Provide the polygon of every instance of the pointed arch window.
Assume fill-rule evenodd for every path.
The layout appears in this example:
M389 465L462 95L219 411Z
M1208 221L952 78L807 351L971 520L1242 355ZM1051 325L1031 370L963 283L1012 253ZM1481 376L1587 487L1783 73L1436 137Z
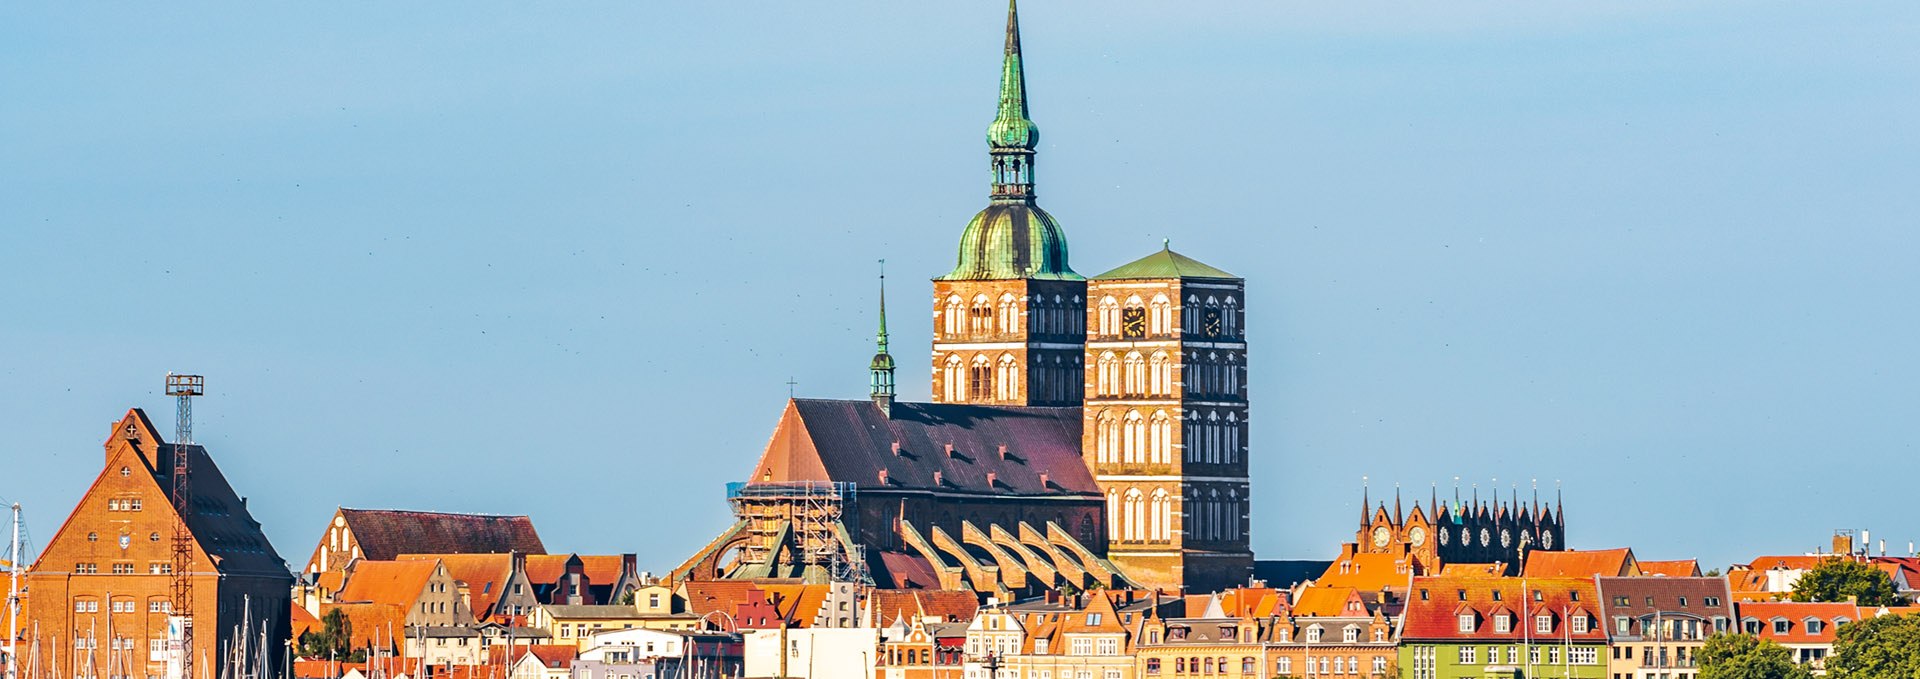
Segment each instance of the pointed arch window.
M964 330L964 321L966 314L966 309L962 298L957 295L953 295L948 298L943 316L943 332L949 336L959 336Z
M1229 413L1226 419L1224 429L1224 461L1229 464L1234 464L1241 460L1240 436L1241 430L1239 421L1236 413Z
M1124 538L1131 541L1139 541L1145 539L1142 494L1138 489L1129 489L1125 495L1124 508L1125 523Z
M1232 296L1228 296L1225 300L1222 314L1223 334L1230 337L1239 337L1241 332L1239 323L1240 311L1237 300Z
M1003 334L1018 334L1021 329L1019 320L1020 310L1016 298L1010 293L1005 293L999 298L998 306L999 332Z
M966 376L962 358L956 355L948 357L944 367L943 380L943 394L945 402L956 403L965 401L965 392Z
M996 386L996 398L1003 401L1019 400L1020 396L1020 367L1012 355L1003 355L999 360L998 369L995 382Z
M1111 352L1105 352L1098 358L1096 388L1096 393L1103 396L1117 395L1121 392L1120 367L1120 362L1117 356Z
M981 294L974 298L968 314L969 322L968 332L974 335L985 335L992 332L993 307L987 295Z
M1153 494L1150 507L1152 520L1150 534L1154 540L1166 540L1170 538L1171 526L1171 499L1165 489L1157 489Z
M1119 439L1118 424L1111 411L1101 411L1096 420L1096 452L1098 461L1105 464L1110 464L1115 461L1119 447Z
M1098 322L1099 334L1107 336L1117 336L1120 332L1120 304L1116 298L1108 296L1100 300L1098 308Z
M1138 351L1128 352L1124 360L1124 385L1125 393L1130 396L1146 395L1148 379L1145 360Z
M1109 488L1106 494L1108 523L1109 540L1121 540L1119 520L1121 514L1120 497L1117 489Z
M1146 428L1141 414L1136 411L1129 411L1126 416L1123 451L1124 461L1129 464L1137 464L1143 460L1143 449L1146 443Z
M1167 464L1171 463L1172 429L1171 418L1163 411L1156 411L1151 420L1148 437L1151 462L1158 464Z
M1162 351L1153 353L1149 360L1149 366L1150 394L1160 396L1172 395L1172 364L1166 352Z
M1167 295L1161 294L1154 297L1149 306L1150 332L1156 335L1167 335L1172 333L1173 317L1173 307Z
M977 356L969 369L968 382L968 400L978 402L987 401L993 397L993 367L987 356Z

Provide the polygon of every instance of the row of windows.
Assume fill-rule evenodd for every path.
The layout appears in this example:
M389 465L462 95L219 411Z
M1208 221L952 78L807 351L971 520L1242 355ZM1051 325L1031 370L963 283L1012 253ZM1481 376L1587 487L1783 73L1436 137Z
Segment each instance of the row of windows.
M1023 311L1017 298L1009 292L995 300L983 294L975 296L970 302L957 295L950 296L944 304L941 327L942 335L949 338L971 336L1012 335L1027 331L1022 322ZM1077 307L1077 299L1070 305L1056 296L1056 305L1047 305L1044 297L1036 298L1033 307L1024 313L1032 322L1031 333L1049 335L1078 335L1084 333L1084 315Z
M131 575L137 572L134 562L115 562L110 564L110 575ZM146 574L155 575L172 574L172 564L168 562L150 562ZM75 574L99 574L98 564L94 562L80 562L75 564L74 569Z
M1165 411L1155 411L1150 414L1132 410L1123 412L1109 410L1096 414L1094 425L1096 462L1107 464L1169 464L1173 456L1172 419ZM1237 414L1230 412L1223 418L1216 412L1189 411L1187 420L1183 423L1184 447L1183 461L1189 463L1232 464L1242 460L1244 427Z
M1301 665L1306 676L1363 674L1363 664L1358 656L1334 657L1307 657ZM1194 675L1233 674L1233 665L1228 657L1187 658L1173 658L1171 670L1173 674ZM1275 658L1274 673L1280 676L1291 676L1294 672L1294 663L1291 657ZM1239 658L1238 674L1248 676L1256 675L1258 661L1251 656ZM1160 658L1148 658L1145 664L1145 672L1150 675L1161 674L1168 668ZM1371 674L1385 674L1388 660L1383 656L1376 656L1371 659Z
M1150 498L1145 497L1138 488L1130 489L1123 495L1113 488L1107 494L1110 540L1135 542L1146 541L1162 541L1170 539L1172 530L1172 499L1164 489L1156 489Z
M1599 661L1598 646L1566 646L1566 664L1577 665L1597 665ZM1485 649L1485 664L1493 665L1498 664L1516 665L1520 663L1520 646L1506 646L1504 662L1501 656L1501 647L1488 645ZM1528 664L1562 664L1562 646L1545 646L1545 656L1541 655L1544 647L1531 645L1528 649ZM1479 647L1463 646L1457 649L1457 661L1461 664L1480 664Z
M1045 296L1035 297L1030 308L1022 310L1019 298L1011 293L1002 293L997 299L981 293L968 300L958 295L950 295L942 305L940 330L945 337L1012 335L1030 331L1036 334L1080 335L1088 333L1077 297L1070 301L1055 295L1051 305ZM1114 296L1103 297L1096 307L1094 332L1098 335L1133 339L1174 334L1175 309L1171 300L1162 293L1147 301L1133 295L1123 302ZM1238 337L1240 332L1240 311L1237 299L1229 295L1224 299L1193 295L1178 313L1186 334L1210 337ZM1030 324L1023 323L1023 314Z
M109 605L110 613L138 613L138 602L132 598L114 599ZM82 613L99 613L99 601L91 598L75 598L73 612ZM147 603L147 613L171 613L171 605L169 600L161 599L150 599Z
M137 512L142 510L142 498L111 498L108 502L108 511L118 512L123 511Z
M1246 509L1246 501L1238 496L1237 490L1229 490L1223 497L1216 488L1203 494L1196 489L1187 501L1186 514L1188 525L1187 534L1199 540L1238 541L1244 536L1243 519Z
M1555 634L1555 616L1548 614L1535 615L1534 632L1540 634ZM1512 631L1514 622L1512 614L1501 613L1493 616L1494 632L1499 633L1508 633ZM1470 633L1476 630L1479 616L1471 612L1458 615L1458 628L1460 632ZM1592 619L1583 614L1573 616L1570 621L1571 632L1578 634L1588 633Z

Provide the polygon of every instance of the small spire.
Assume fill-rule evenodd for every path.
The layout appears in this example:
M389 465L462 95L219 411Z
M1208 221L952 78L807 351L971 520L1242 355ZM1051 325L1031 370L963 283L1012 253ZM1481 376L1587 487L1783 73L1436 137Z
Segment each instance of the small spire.
M1371 510L1369 477L1363 475L1363 500L1361 508L1361 519L1360 523L1363 530L1371 523L1369 513Z
M996 116L987 133L991 156L994 181L991 194L994 199L1013 201L1032 201L1034 192L1033 150L1037 147L1039 134L1037 127L1031 119L1027 102L1016 4L1010 0Z
M889 352L889 346L884 295L884 259L880 259L879 319L876 339L877 351L870 364L870 396L883 413L890 417L890 410L895 394L895 363Z
M1394 520L1397 525L1404 523L1405 519L1405 515L1402 510L1401 493L1401 487L1399 482L1395 482L1395 503L1393 512L1395 517Z

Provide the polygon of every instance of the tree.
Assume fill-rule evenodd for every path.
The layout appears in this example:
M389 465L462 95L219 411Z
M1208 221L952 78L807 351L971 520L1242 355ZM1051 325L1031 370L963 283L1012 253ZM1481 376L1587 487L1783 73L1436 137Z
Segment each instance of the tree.
M1868 679L1884 677L1920 677L1920 613L1900 616L1889 615L1870 618L1842 625L1837 630L1833 653L1826 661L1826 667L1833 677Z
M300 654L306 658L329 659L350 662L364 662L365 650L353 648L351 621L347 617L342 609L334 608L323 615L321 630L302 633L298 641Z
M1807 669L1793 662L1791 651L1771 641L1759 639L1753 635L1721 633L1710 637L1696 655L1701 667L1699 679L1808 679L1812 676Z
M1846 601L1852 596L1859 605L1870 606L1900 605L1901 601L1888 574L1864 563L1836 557L1825 560L1799 578L1794 585L1791 597L1793 601L1837 602Z

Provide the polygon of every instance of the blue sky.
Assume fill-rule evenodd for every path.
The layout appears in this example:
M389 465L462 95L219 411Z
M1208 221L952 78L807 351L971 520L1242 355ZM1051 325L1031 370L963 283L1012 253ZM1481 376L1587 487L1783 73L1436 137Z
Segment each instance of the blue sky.
M888 259L902 394L925 398L928 278L949 268L961 226L986 200L985 150L1004 15L998 3L769 3L164 5L8 4L0 14L0 281L0 497L26 503L32 534L44 544L95 475L106 426L132 405L168 420L161 376L172 369L209 375L197 428L286 558L303 561L335 505L532 514L554 550L638 552L648 568L665 570L728 525L721 484L745 474L765 443L792 377L803 396L861 397L871 342L875 259ZM1152 251L1160 242L1249 279L1256 551L1263 557L1328 558L1354 531L1361 476L1412 495L1564 480L1574 547L1633 546L1643 558L1701 557L1709 565L1820 546L1834 528L1869 528L1899 551L1920 535L1904 482L1916 457L1920 180L1920 7L1910 3L1180 3L1032 1L1022 11L1043 205L1066 226L1076 269L1090 275Z

